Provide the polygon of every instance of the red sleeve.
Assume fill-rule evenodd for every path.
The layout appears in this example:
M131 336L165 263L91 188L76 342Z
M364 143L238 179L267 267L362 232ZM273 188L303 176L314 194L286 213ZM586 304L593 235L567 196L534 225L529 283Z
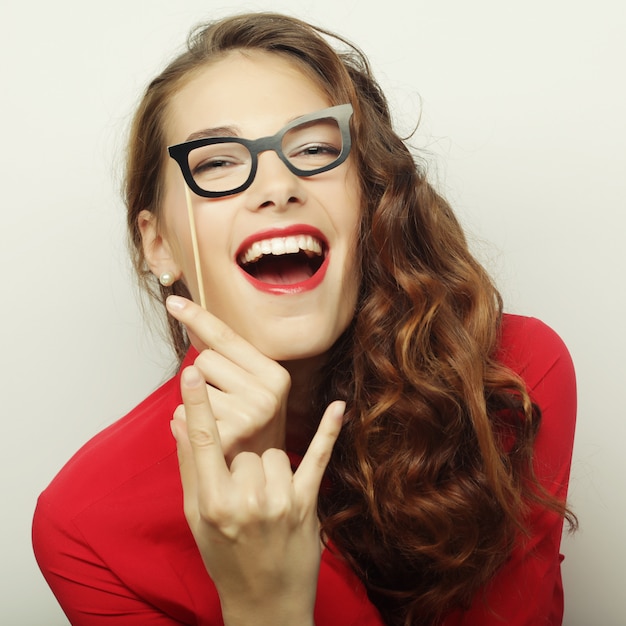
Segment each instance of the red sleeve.
M114 623L129 626L181 626L182 622L172 619L134 594L101 559L83 539L76 528L68 527L65 516L59 515L45 499L40 498L34 517L33 530L33 544L38 563L45 578L72 625L77 626L109 626Z
M556 333L539 320L506 315L504 325L500 358L502 362L521 375L526 383L532 399L541 409L542 419L534 450L534 465L537 478L549 493L562 500L566 498L571 461L576 414L576 388L573 364L566 347ZM560 567L561 560L560 547L563 521L561 517L540 507L533 507L529 519L530 537L520 539L510 558L483 594L479 594L470 610L462 614L456 613L445 620L445 626L561 626L563 616L563 592Z
M99 433L74 455L39 497L33 520L32 537L34 552L41 571L71 623L75 626L109 626L114 623L129 626L177 626L196 623L183 574L195 579L198 566L194 560L186 557L193 542L184 520L175 449L168 422L178 402L177 381L173 378L153 393L127 415Z

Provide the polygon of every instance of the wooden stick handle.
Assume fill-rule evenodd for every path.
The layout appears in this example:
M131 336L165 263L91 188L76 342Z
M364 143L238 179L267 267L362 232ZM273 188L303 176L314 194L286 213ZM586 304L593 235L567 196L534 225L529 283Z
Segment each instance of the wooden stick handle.
M185 193L191 236L198 290L200 299L200 305L206 309L206 303L203 278L201 266L195 221L191 192L187 184L185 184Z

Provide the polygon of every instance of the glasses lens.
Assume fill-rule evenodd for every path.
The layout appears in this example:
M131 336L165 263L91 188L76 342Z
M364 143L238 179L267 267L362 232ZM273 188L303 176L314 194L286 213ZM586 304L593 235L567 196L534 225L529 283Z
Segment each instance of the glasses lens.
M251 157L247 148L241 144L233 142L222 142L194 148L188 155L189 168L196 183L203 191L216 192L222 192L235 189L244 183L249 175L251 167Z
M288 131L284 136L282 142L282 151L291 164L298 169L304 171L313 171L330 165L339 158L342 151L342 135L337 121L332 118L323 118L296 126Z

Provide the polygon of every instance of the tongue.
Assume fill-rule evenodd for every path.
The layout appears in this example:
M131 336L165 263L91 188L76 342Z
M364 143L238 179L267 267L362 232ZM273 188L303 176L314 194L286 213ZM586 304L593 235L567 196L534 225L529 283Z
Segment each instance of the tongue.
M309 264L302 259L299 255L283 255L277 256L271 255L267 255L256 264L251 272L258 280L267 284L286 285L294 284L305 281L312 276L313 272Z

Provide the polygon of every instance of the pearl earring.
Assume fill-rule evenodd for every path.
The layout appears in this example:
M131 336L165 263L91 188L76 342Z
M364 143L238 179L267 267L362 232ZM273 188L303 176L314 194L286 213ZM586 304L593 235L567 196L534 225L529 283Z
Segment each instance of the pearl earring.
M175 282L175 278L173 274L169 272L164 272L160 275L159 280L160 284L165 287L169 287L170 286Z

